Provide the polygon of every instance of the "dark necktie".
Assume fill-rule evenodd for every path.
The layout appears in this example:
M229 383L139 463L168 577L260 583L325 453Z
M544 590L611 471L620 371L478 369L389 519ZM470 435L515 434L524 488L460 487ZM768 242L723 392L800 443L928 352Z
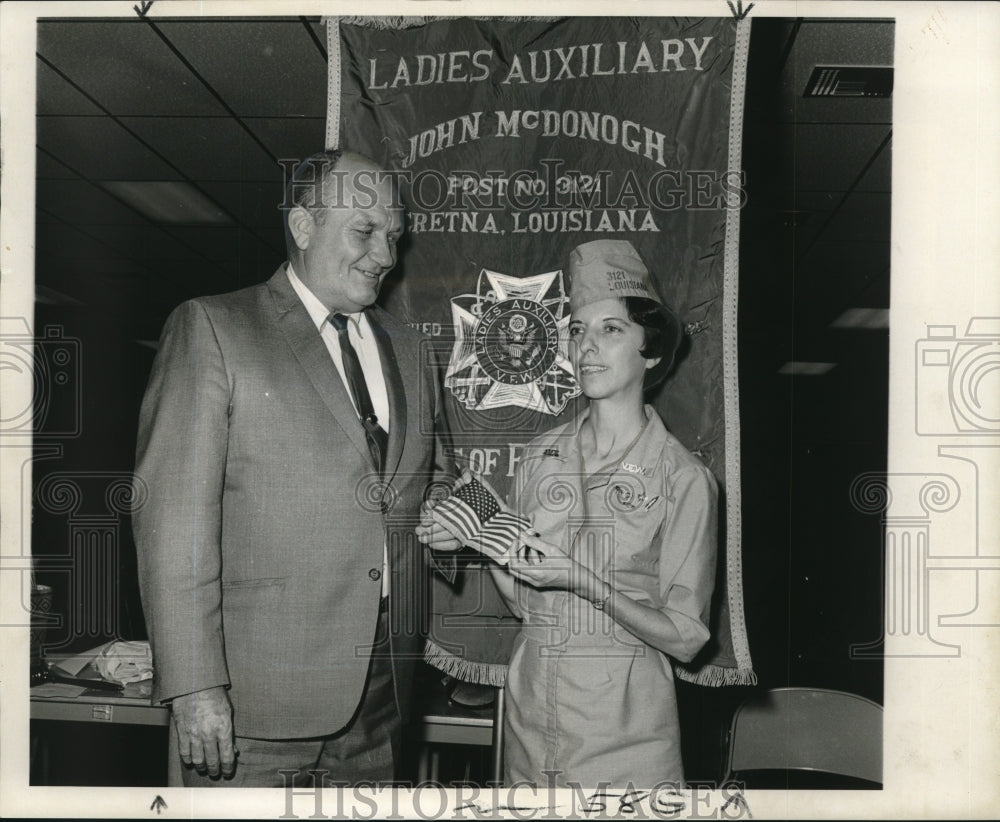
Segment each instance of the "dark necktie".
M388 440L388 435L379 423L374 410L363 371L355 349L348 336L348 318L341 314L332 314L329 318L330 324L337 330L344 373L362 423L374 467L381 473L384 469Z

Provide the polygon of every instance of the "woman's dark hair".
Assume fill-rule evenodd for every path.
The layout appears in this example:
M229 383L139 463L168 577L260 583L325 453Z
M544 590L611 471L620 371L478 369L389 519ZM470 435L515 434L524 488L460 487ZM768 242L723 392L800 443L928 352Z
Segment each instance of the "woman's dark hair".
M644 380L644 390L648 391L660 383L668 374L673 364L674 358L682 340L683 333L680 321L670 308L654 300L643 297L626 297L622 300L631 321L642 327L644 331L644 344L639 353L646 359L660 358L660 362L652 368L647 370Z

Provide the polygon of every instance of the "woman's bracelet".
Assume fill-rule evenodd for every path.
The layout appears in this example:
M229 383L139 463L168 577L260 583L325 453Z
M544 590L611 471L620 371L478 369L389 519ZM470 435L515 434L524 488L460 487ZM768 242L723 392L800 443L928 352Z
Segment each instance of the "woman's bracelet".
M601 598L591 600L591 603L594 608L600 611L604 611L614 591L611 585L606 583L607 585L607 593Z

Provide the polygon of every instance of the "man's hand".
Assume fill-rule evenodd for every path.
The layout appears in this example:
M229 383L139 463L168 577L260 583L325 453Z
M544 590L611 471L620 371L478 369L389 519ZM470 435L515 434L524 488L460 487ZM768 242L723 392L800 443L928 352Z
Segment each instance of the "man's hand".
M185 765L192 766L201 773L207 772L211 777L230 777L235 773L236 759L232 718L232 707L226 688L219 686L177 697L172 702L172 713L178 738L180 758Z
M463 544L450 530L434 518L433 510L443 499L438 498L426 499L421 505L419 513L420 523L415 530L418 540L435 551L454 552L462 548ZM466 468L452 485L452 492L461 487L471 480L471 474Z
M420 508L420 524L414 529L419 541L436 551L457 551L462 547L462 543L446 528L433 518L433 509L439 500L423 502Z

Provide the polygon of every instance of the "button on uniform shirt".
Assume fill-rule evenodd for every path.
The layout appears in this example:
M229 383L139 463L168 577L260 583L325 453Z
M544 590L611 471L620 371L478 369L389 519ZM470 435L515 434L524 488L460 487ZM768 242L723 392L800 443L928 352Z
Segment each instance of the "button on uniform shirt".
M363 312L344 315L348 318L348 336L358 356L379 425L388 433L390 422L389 401L377 345L371 325ZM296 275L290 262L286 270L290 284L304 305L321 335L356 412L357 408L344 372L338 331L327 321L331 313ZM382 575L382 596L389 596L389 581L387 551L384 547Z

